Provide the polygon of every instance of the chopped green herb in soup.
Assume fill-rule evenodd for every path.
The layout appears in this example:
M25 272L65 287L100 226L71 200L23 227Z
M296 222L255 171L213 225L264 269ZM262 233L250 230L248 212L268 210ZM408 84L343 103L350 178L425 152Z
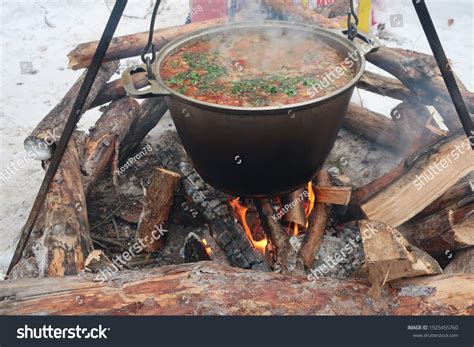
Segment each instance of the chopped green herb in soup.
M341 54L322 40L311 37L298 37L292 38L279 31L277 36L274 32L250 33L243 35L225 35L191 43L182 47L164 60L161 66L160 73L162 79L169 87L184 95L206 102L231 106L254 107L261 107L292 104L309 100L331 93L349 83L354 77L354 62Z

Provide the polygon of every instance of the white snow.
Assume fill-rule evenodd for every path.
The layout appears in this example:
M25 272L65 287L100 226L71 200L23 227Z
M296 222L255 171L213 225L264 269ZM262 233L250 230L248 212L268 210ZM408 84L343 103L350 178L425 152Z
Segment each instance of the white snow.
M7 267L21 229L26 219L44 173L37 161L29 160L23 148L23 140L48 111L58 102L65 92L75 81L81 72L67 69L67 53L79 43L98 39L105 25L112 0L79 0L0 0L0 81L0 198L3 206L0 212L0 270ZM473 22L474 2L470 0L427 0L434 21L448 57L452 59L455 71L461 78L469 89L473 89L474 59ZM402 47L431 53L410 0L391 1L379 0L375 16L379 22L385 22L388 30L400 38ZM127 16L122 19L116 34L120 35L148 30L151 0L129 0L126 12ZM157 19L156 27L164 27L183 23L189 11L189 0L163 0L162 9ZM376 111L387 114L397 104L394 100L378 97L360 90L365 105ZM37 74L21 74L19 62L32 62ZM390 15L403 14L403 27L390 27ZM81 121L80 126L86 128L99 114L91 110ZM448 18L454 18L454 24L449 28ZM391 46L396 44L390 41L384 44ZM9 171L14 171L9 179Z

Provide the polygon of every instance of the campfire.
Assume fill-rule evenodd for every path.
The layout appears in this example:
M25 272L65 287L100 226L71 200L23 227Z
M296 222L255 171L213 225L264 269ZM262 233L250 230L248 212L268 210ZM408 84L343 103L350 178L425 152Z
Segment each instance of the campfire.
M0 312L6 314L78 313L89 314L319 314L472 314L473 300L469 287L473 274L466 274L466 260L474 257L474 203L472 191L474 157L432 55L402 49L382 47L366 56L368 61L393 75L388 77L365 70L356 87L396 99L400 102L388 116L350 102L334 145L324 164L309 182L301 180L299 189L290 192L267 195L235 196L216 188L201 177L197 169L202 162L211 170L217 157L193 147L198 154L190 152L179 126L177 133L168 114L167 97L158 96L140 102L126 95L122 79L111 79L119 69L119 60L139 55L148 34L139 33L115 38L101 67L84 109L100 107L102 114L88 133L76 130L69 144L22 257L11 273L8 288L12 302L0 302ZM47 166L57 144L52 134L60 134L84 76L65 95L63 99L36 127L25 141L25 147ZM305 9L296 10L285 1L267 0L265 4L283 18L289 15L301 21L329 28L339 27L337 22ZM228 22L223 18L176 27L156 30L154 44L158 50L177 37ZM68 54L71 69L77 70L89 67L97 42L82 43ZM270 177L293 177L292 172L308 173L304 163L293 158L296 166L282 166L285 172L264 172ZM250 170L240 183L238 175L231 177L241 190L252 186L252 193L257 192ZM144 71L132 75L134 86L139 89L148 85ZM474 94L460 87L469 109L474 111ZM411 295L413 287L431 289L430 295ZM445 125L441 127L432 118L435 111L442 117ZM52 277L43 279L47 285L35 286L36 277ZM185 123L187 109L175 108ZM87 305L73 305L78 294ZM30 281L30 291L24 293L25 288L21 281ZM167 130L156 130L157 123L166 124ZM211 135L214 123L210 122L206 129ZM301 147L304 157L312 150ZM191 134L196 128L183 128ZM285 188L288 182L275 182ZM81 276L73 281L66 276ZM210 179L219 183L220 176Z

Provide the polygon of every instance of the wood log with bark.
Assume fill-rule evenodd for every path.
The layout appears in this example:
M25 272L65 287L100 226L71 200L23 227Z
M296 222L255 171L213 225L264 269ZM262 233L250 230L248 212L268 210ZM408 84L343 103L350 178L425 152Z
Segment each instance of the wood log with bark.
M407 279L393 283L394 288L384 288L380 300L372 300L368 295L370 284L365 280L349 279L345 280L325 278L312 282L303 277L290 277L279 274L249 271L205 261L204 262L170 266L139 271L122 271L106 282L93 282L96 275L90 274L61 278L44 278L35 280L35 285L31 285L31 280L0 281L0 314L6 315L198 315L392 315L474 315L474 295L470 287L474 278L472 274L441 275Z
M89 233L89 225L85 197L80 169L79 157L74 137L72 137L68 145L65 154L52 183L46 199L43 236L33 244L33 250L38 266L40 276L58 276L73 275L82 271L86 257L93 248Z
M309 222L305 237L300 251L300 255L306 268L310 268L314 262L315 256L321 245L322 241L330 215L331 206L330 204L318 202L315 205L309 217ZM331 187L331 179L329 173L325 171L319 171L316 181L318 186L325 187Z
M107 51L104 62L126 58L140 55L147 43L149 32L142 32L114 38ZM191 23L190 24L155 30L154 33L153 45L157 51L174 39L183 35L228 22L228 18L224 17L203 22ZM93 42L82 43L72 50L68 55L70 69L76 70L88 67L92 60L93 55L98 45L98 41L91 41Z
M454 257L448 265L444 270L443 273L447 274L466 273L474 274L474 247L470 247L457 251Z
M64 127L72 109L74 101L84 80L86 74L86 70L78 79L62 99L42 120L25 140L24 145L27 152L33 153L36 159L41 160L49 160L54 150L54 145L59 139L63 131ZM99 70L93 85L84 105L83 112L88 110L103 87L119 67L119 62L113 61L102 65Z

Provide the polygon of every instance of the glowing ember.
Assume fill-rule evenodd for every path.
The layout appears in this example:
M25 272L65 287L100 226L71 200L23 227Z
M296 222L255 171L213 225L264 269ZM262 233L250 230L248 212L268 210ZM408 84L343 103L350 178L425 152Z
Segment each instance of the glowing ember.
M210 257L212 253L212 249L211 248L207 243L206 239L202 239L201 242L203 244L207 254L208 254Z
M246 218L248 207L244 206L239 203L239 198L230 201L229 203L244 229L246 234L248 238L256 249L260 251L264 255L268 241L266 238L256 241L253 237L252 233L248 225Z

